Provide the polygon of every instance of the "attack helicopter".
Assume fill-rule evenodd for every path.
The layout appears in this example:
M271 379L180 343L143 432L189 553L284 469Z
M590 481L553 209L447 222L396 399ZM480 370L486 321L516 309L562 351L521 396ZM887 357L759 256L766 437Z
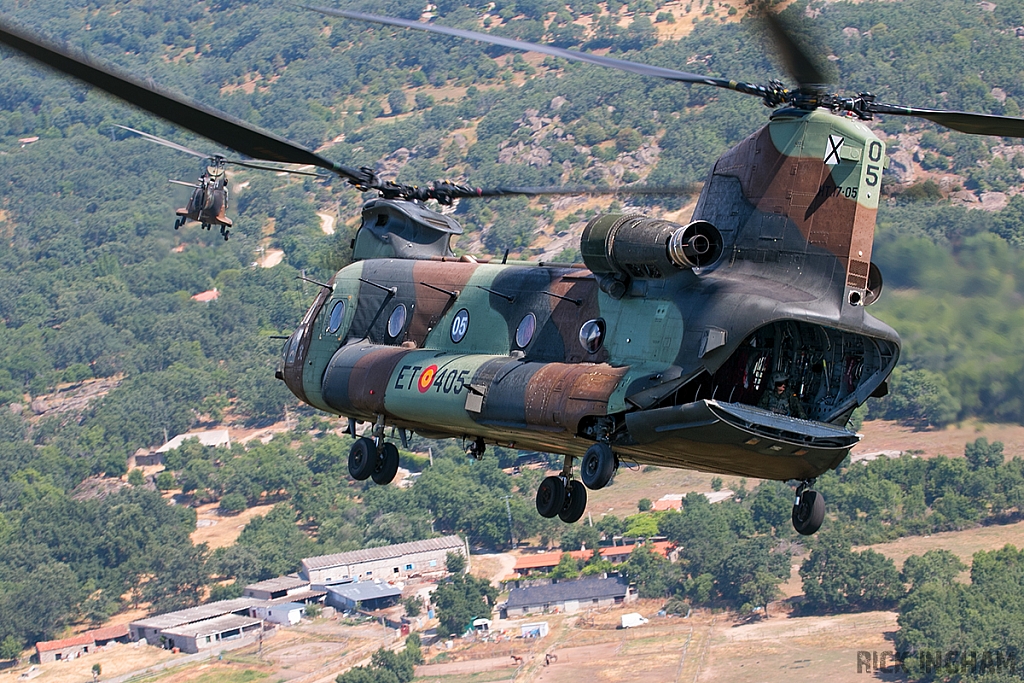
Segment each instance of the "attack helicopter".
M228 159L219 154L205 154L149 133L118 124L116 127L155 143L204 159L204 166L197 183L191 183L169 178L170 183L184 186L194 189L186 206L175 211L177 216L173 228L177 230L190 220L200 223L203 229L210 230L212 225L219 225L222 238L227 242L233 222L226 215L229 204L229 192L226 165L233 165L253 169L318 177L317 173L273 167L239 160Z
M771 110L767 123L720 157L711 170L689 222L680 224L632 213L596 215L586 226L580 242L583 265L456 258L449 240L463 230L452 217L426 208L428 199L445 205L462 198L572 193L574 188L476 188L445 181L414 187L380 179L372 169L343 166L254 126L100 64L0 20L0 43L254 159L318 166L377 196L366 203L352 246L354 261L326 282L285 345L276 374L300 400L331 413L373 425L352 447L347 464L352 478L388 484L398 471L398 448L386 439L387 426L433 438L462 438L476 458L491 444L562 454L563 470L542 480L535 499L539 514L572 523L582 518L589 491L607 486L621 462L635 462L794 482L797 486L791 519L799 534L814 534L824 520L824 499L811 488L816 477L840 464L860 437L845 427L853 411L870 397L884 396L901 348L898 334L864 310L881 295L882 279L870 256L883 170L888 163L884 142L865 124L877 114L917 117L972 134L1024 137L1024 119L884 104L868 93L846 96L831 92L821 71L772 14L763 16L796 87L733 81L420 22L315 7L322 14L467 38L683 83L699 84L759 97Z

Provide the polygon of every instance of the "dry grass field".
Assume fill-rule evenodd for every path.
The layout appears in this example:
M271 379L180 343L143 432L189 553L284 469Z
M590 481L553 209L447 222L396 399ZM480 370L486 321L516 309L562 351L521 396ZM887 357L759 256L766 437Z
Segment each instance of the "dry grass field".
M30 680L36 683L89 683L93 681L92 666L98 663L101 667L103 681L108 679L168 661L181 656L154 646L118 645L106 646L100 651L71 660L35 665L40 674ZM14 683L29 667L20 666L0 673L0 683Z
M244 527L255 517L265 515L272 509L273 505L253 506L236 515L219 515L218 510L218 503L212 503L196 508L197 516L197 529L190 535L194 544L207 543L211 550L232 545L236 540Z
M1024 546L1024 521L1013 524L976 527L961 531L940 533L924 536L913 536L866 547L881 553L894 560L897 568L901 568L906 558L912 555L921 555L930 550L945 549L957 555L965 564L970 565L973 554L979 551L989 551L1001 548L1007 544L1011 544L1020 547ZM861 551L865 548L855 548Z

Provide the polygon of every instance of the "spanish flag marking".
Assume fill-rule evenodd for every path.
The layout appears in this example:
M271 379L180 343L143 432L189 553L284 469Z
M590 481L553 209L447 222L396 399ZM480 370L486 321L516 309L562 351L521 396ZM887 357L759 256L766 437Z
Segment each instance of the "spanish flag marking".
M418 389L420 393L424 393L428 391L433 382L438 369L438 365L432 365L423 370L418 381Z

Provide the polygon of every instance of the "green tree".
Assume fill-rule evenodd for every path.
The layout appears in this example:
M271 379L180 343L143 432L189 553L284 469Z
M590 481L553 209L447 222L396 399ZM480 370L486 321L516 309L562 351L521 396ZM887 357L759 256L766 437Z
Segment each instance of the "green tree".
M128 475L128 482L131 486L140 487L145 484L145 477L140 469L132 469Z
M23 649L23 644L13 635L7 635L0 643L0 659L7 660L17 660L20 656Z
M422 600L419 596L413 595L403 599L402 603L405 611L405 614L410 617L417 617L422 612L423 606Z
M959 574L967 568L953 552L943 549L929 550L921 556L913 555L907 558L904 563L901 575L904 583L910 584L910 589L914 590L929 582L936 582L946 585L952 584Z
M1002 465L1004 461L1003 442L994 442L990 445L986 438L982 437L973 442L965 445L965 456L972 469L976 470L984 468L996 468Z
M462 574L466 569L466 559L463 553L455 551L449 551L446 555L445 565L448 572L452 574Z
M569 579L578 577L580 572L577 561L567 552L561 555L559 563L554 567L550 573L550 577L554 579Z
M638 593L641 598L654 598L663 597L669 593L678 577L674 573L675 567L665 558L645 544L637 546L630 554L627 560L620 567L622 572L629 578L630 582L637 585Z
M432 601L437 608L437 615L443 633L461 635L469 628L473 619L489 616L498 592L487 580L477 578L467 574L455 574L453 578L436 589L432 596Z

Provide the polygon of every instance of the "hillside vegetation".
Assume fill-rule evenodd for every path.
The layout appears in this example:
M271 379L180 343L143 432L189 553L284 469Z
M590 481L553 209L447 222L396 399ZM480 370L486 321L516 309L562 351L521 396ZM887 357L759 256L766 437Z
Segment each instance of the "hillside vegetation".
M294 569L300 555L424 537L434 528L472 533L482 544L501 545L509 535L503 496L509 494L518 538L561 533L531 512L532 479L510 483L491 458L472 466L461 461L454 443L407 493L354 487L343 475L344 442L294 401L272 374L281 334L290 333L316 290L295 275L323 279L348 261L348 241L362 198L343 183L243 172L234 175L231 242L192 227L172 231L173 209L188 198L167 179L194 180L196 160L113 131L115 123L139 128L206 151L214 146L2 51L0 57L0 542L0 635L21 643L55 635L72 620L101 620L135 602L162 609L204 598L211 577L227 582L213 593L226 596L246 581ZM373 166L416 184L451 176L479 185L638 182L678 185L703 180L716 156L751 132L769 113L755 98L637 77L458 41L332 20L270 1L0 0L0 12L56 39L273 131L351 166ZM907 347L891 396L869 410L926 427L968 417L1024 421L1024 303L1024 201L1020 196L1024 148L1018 142L961 135L894 118L876 123L900 161L891 167L874 258L885 272L888 290L873 311L902 332ZM1024 1L1001 1L993 9L970 2L910 0L898 3L794 3L786 12L810 16L846 93L873 90L882 101L1019 115L1024 98ZM780 77L762 30L742 18L748 8L740 3L500 2L475 5L439 2L436 12L444 23L615 54L659 65L754 81ZM98 500L73 494L88 476L125 476L127 455L194 426L232 417L252 423L280 419L288 408L301 426L290 438L224 455L185 447L160 485L199 500L227 500L226 510L271 501L279 506L247 528L236 545L212 555L188 541L195 514L166 506L145 481ZM460 204L456 215L469 231L460 248L535 256L559 233L576 234L591 214L612 202L503 200ZM38 416L30 408L38 396L98 377L115 388L80 411ZM375 4L374 11L414 19L424 3L391 0ZM994 212L969 210L970 197L1003 193L1006 207ZM285 262L267 270L255 265L260 249L282 248ZM654 214L679 208L692 198L678 196L639 207ZM671 22L693 27L676 41L658 41ZM341 217L333 236L322 233L318 211ZM954 519L972 523L987 513L971 507ZM922 511L907 528L938 528ZM189 297L214 288L219 298L204 304Z

